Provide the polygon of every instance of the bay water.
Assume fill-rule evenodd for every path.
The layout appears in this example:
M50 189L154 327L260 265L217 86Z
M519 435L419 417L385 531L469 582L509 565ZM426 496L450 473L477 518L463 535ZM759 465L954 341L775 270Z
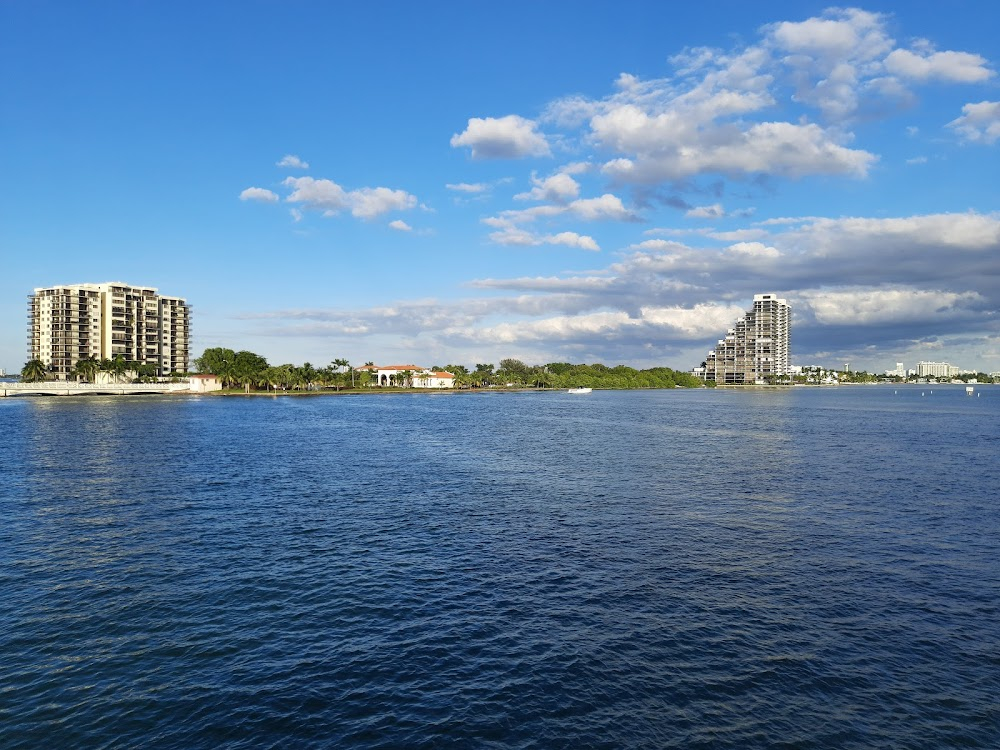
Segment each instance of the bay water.
M983 387L971 398L958 386L861 387L619 392L439 393L321 397L76 397L0 399L0 748L730 748L1000 747L1000 387Z

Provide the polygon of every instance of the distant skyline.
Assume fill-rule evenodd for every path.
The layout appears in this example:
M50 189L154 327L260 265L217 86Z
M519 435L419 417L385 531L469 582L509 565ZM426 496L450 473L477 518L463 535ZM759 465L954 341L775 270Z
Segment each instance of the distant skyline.
M42 1L0 3L0 368L16 373L27 358L27 297L35 287L116 280L186 298L193 308L193 358L215 345L256 351L272 362L466 364L516 357L532 364L559 361L689 368L699 363L760 293L776 293L793 306L792 362L879 372L927 359L990 372L1000 370L1000 5L989 1L867 3L847 8L811 2L669 4L660 2L504 3L79 3Z

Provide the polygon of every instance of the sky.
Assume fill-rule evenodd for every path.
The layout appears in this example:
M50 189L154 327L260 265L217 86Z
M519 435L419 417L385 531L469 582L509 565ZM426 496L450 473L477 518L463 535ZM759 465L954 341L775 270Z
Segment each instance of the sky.
M256 351L273 363L477 364L513 357L532 364L564 362L688 369L699 364L760 293L777 293L793 306L792 362L879 371L930 359L990 373L1000 364L1000 2L874 2L850 8L806 1L754 3L576 2L61 2L0 0L0 367L17 372L27 359L26 297L37 287L118 280L186 298L193 308L193 356L217 346Z

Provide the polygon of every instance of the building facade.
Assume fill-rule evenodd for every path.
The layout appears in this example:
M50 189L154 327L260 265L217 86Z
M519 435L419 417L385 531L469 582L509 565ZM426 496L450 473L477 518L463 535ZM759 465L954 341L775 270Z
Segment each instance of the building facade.
M916 373L918 377L953 377L959 374L960 368L944 362L925 362L917 362Z
M59 380L71 377L80 359L114 359L120 355L125 361L154 366L159 376L188 371L191 312L184 298L159 295L155 288L130 286L122 283L111 282L99 284L81 284L35 289L28 299L28 359L39 359Z
M365 370L371 372L374 385L381 387L387 387L391 386L421 388L454 388L454 376L451 372L436 371L410 364L406 365L367 366L356 368L360 371Z
M773 383L790 374L790 353L791 309L787 302L773 294L758 294L754 296L752 309L744 315L708 355L704 367L704 378L720 384L762 384Z

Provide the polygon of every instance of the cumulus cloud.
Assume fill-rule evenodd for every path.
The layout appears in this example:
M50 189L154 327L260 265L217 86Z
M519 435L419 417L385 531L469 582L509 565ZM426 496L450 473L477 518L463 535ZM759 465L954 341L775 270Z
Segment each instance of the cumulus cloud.
M919 81L936 80L952 82L971 83L984 81L993 76L994 72L987 67L987 60L978 54L950 51L921 54L909 50L897 49L889 54L885 60L886 69L894 75Z
M866 151L848 148L837 143L835 135L815 124L795 124L783 122L758 123L741 132L732 128L722 129L717 133L700 132L678 140L649 138L649 132L659 129L655 120L633 109L627 123L619 117L593 120L595 137L618 150L630 151L632 156L614 159L604 165L604 172L619 181L649 183L681 179L704 173L720 173L735 176L744 176L761 173L797 178L812 174L823 174L865 177L878 157ZM653 141L653 148L642 147L642 142Z
M281 160L276 163L276 166L287 168L305 169L309 169L309 164L298 157L298 156L289 154L284 156Z
M347 193L341 186L328 179L317 179L310 177L303 177L299 178L289 177L284 180L283 184L293 189L286 201L296 203L303 203L308 207L322 210L332 215L340 212L348 207Z
M584 235L580 235L574 232L567 231L548 236L546 239L547 244L562 245L593 251L599 251L600 247L592 237Z
M394 190L382 187L376 188L364 188L350 192L349 197L352 214L356 217L364 219L372 219L392 211L407 210L415 207L417 202L414 196L402 190Z
M545 137L537 129L537 123L517 115L509 115L499 118L469 118L466 130L459 134L454 134L450 142L453 147L470 147L472 159L499 159L520 158L532 156L549 156L551 152Z
M532 200L559 203L565 203L578 197L580 190L580 185L569 173L560 172L540 180L533 172L531 179L533 186L531 191L514 195L515 200Z
M293 203L301 203L306 207L321 211L324 216L333 216L348 210L357 218L370 220L393 211L413 209L417 204L416 197L402 190L395 190L383 187L358 189L353 191L346 191L339 185L328 179L317 179L309 177L289 177L282 183L293 190L285 201Z
M490 234L490 239L496 244L511 246L524 246L559 245L577 248L596 252L601 249L593 237L570 231L566 231L548 235L540 235L524 229L509 225L501 225L498 231Z
M878 160L878 155L855 145L850 127L855 120L888 116L915 101L915 87L932 81L956 84L979 84L995 75L981 55L963 51L936 51L922 39L903 49L889 33L890 17L854 8L832 8L802 21L782 21L764 26L756 40L728 51L699 47L687 48L670 58L674 75L646 80L626 72L619 75L607 97L590 99L576 94L548 104L541 121L566 132L559 135L602 153L601 170L617 184L644 187L713 175L749 180L762 175L799 179L813 174L865 178ZM988 136L972 126L967 136L985 141ZM537 198L540 191L521 196ZM812 122L817 112L822 122Z
M271 190L257 187L251 187L242 191L240 195L240 200L246 201L269 202L279 202L279 196Z
M393 229L406 232L412 231L412 227L405 222L401 220L392 220L388 226Z
M978 103L965 104L962 109L963 115L949 123L948 126L954 129L965 141L973 143L992 144L1000 138L1000 102L983 101Z
M883 325L925 321L929 318L953 318L979 314L978 308L984 300L978 292L952 292L939 289L881 288L850 288L834 290L810 290L797 295L809 307L818 323L825 325Z

